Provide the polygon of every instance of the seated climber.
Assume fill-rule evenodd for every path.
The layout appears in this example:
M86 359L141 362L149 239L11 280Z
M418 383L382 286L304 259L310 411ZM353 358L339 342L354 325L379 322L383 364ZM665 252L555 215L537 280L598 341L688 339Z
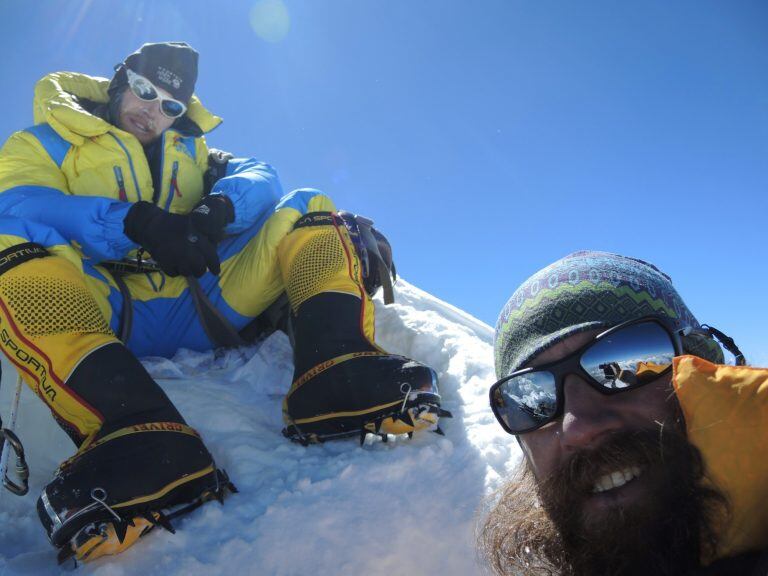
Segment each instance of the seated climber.
M146 44L118 65L111 80L64 72L47 75L35 87L34 126L12 134L0 152L0 327L3 351L78 447L77 453L62 464L38 500L38 512L49 537L62 556L86 560L124 550L155 525L170 527L170 518L212 498L221 499L230 484L199 437L136 358L145 355L172 356L180 347L197 350L243 344L250 327L286 293L295 352L294 382L284 404L287 437L306 443L365 433L406 433L435 426L442 411L433 369L383 350L375 344L372 292L388 282L389 246L365 219L337 211L330 199L317 190L302 189L283 196L276 172L266 164L208 149L204 135L221 123L194 95L199 54L185 43Z

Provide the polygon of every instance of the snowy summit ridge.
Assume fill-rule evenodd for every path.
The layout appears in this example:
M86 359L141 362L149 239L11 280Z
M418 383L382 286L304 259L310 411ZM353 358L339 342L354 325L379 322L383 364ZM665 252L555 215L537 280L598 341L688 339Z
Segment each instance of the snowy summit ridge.
M480 502L514 464L519 454L515 441L498 427L487 403L487 391L494 378L491 327L400 279L395 287L396 303L385 307L377 297L377 340L384 349L428 364L438 372L443 405L455 418L440 421L446 437L424 432L385 443L369 435L362 447L355 438L302 448L282 437L281 402L292 381L292 352L286 336L277 332L258 344L219 355L181 350L173 359L147 358L142 360L190 424L202 434L219 467L225 468L240 491L222 505L211 503L176 521L176 535L158 529L125 553L78 566L77 573L122 576L242 574L286 576L366 574L370 576L418 575L463 576L481 573L474 551L475 518ZM24 389L17 430L27 450L31 470L30 493L22 499L4 491L0 496L0 575L61 573L35 512L35 501L60 461L72 453L72 445L38 400ZM4 360L0 412L6 416L17 375Z

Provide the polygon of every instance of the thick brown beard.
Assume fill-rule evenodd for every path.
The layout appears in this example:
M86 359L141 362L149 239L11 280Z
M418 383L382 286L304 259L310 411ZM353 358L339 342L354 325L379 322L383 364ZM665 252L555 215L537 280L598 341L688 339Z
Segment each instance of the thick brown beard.
M654 429L619 433L595 450L585 450L576 455L540 486L526 461L521 462L513 476L492 499L489 511L480 526L478 541L480 552L497 575L560 575L577 576L662 575L683 574L700 565L700 558L713 556L717 543L714 526L719 525L727 511L727 504L723 494L703 484L704 467L700 452L678 431ZM583 501L597 478L608 470L620 469L628 465L640 465L643 469L663 472L646 503L602 515L600 522L592 522L582 514Z

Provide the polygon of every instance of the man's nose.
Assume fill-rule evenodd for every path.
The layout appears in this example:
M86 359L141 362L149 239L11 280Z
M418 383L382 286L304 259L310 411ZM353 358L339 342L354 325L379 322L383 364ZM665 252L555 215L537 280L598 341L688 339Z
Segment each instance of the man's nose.
M160 101L158 100L151 101L145 102L141 109L145 115L154 117L161 115Z
M619 430L624 425L620 414L612 405L610 396L604 395L590 387L579 375L567 375L564 386L564 409L562 425L562 437L563 447L567 450L577 450L594 445L602 436Z

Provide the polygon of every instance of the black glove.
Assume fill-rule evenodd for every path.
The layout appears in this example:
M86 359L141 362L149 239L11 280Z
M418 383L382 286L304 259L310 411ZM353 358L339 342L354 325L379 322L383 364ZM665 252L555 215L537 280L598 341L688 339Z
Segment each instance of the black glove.
M220 273L220 263L215 245L204 231L199 229L192 215L180 215L168 213L151 203L141 200L133 205L124 219L124 232L129 239L146 249L164 272L173 277L180 275L200 277L208 270L217 275ZM206 216L202 214L201 219L205 222Z
M223 239L225 226L234 221L235 214L233 205L230 200L225 196L218 194L212 194L204 197L195 207L190 214L193 224L198 231L206 235L211 242L217 243Z

